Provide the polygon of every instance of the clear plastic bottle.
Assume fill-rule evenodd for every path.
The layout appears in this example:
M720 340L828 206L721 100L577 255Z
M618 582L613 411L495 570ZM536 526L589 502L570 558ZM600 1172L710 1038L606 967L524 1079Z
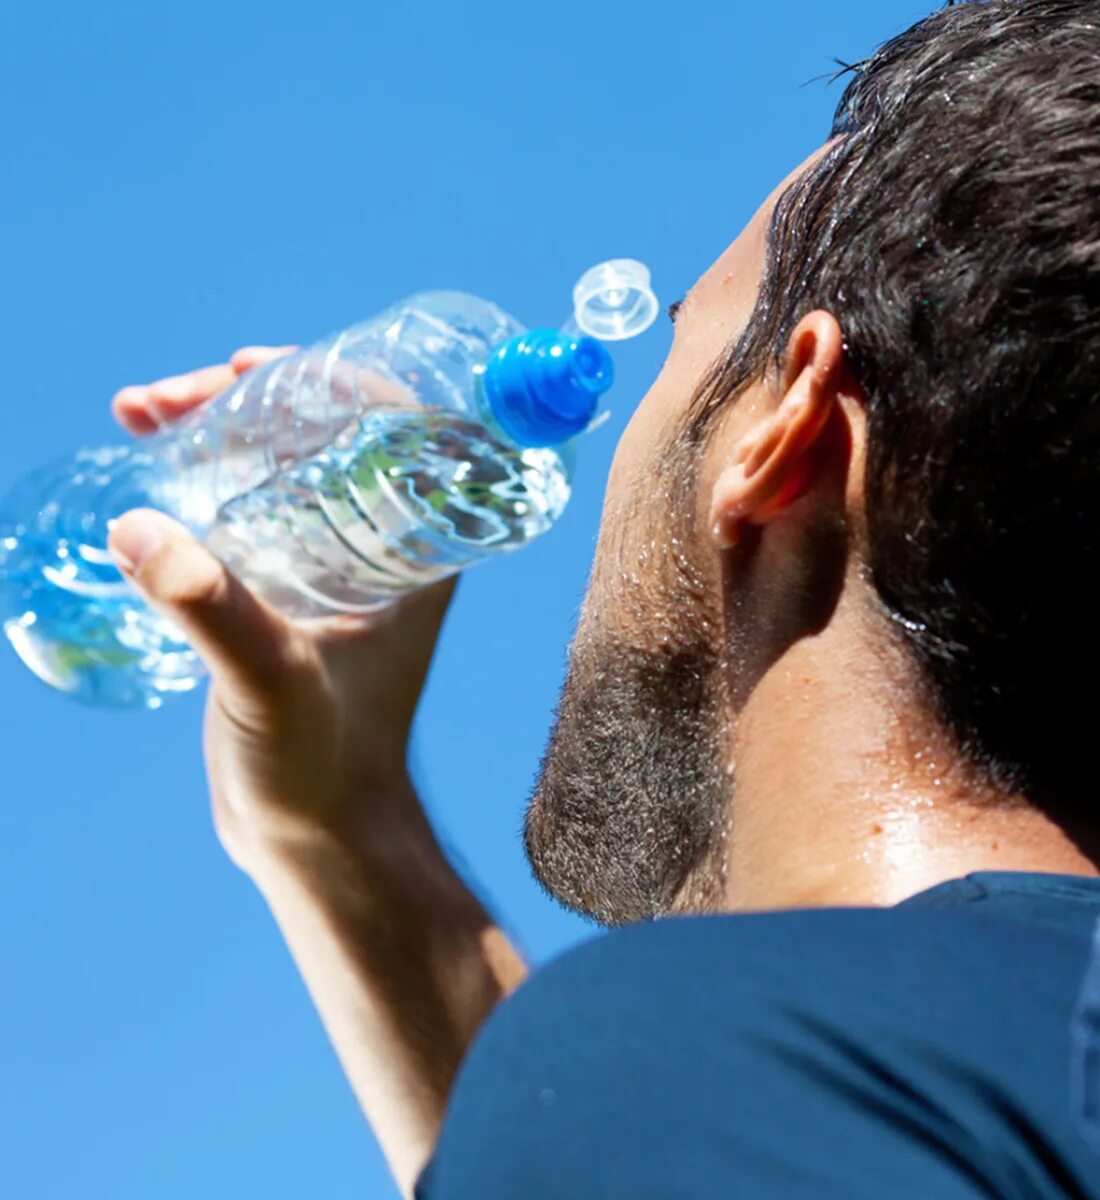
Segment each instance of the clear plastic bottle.
M177 627L150 609L120 574L106 549L109 527L123 512L136 507L155 507L182 522L258 593L286 614L299 618L366 612L492 555L518 548L551 526L569 500L574 438L590 426L614 372L603 342L634 336L651 324L657 308L645 268L632 260L614 260L587 271L574 290L574 316L561 330L527 329L490 302L458 292L422 293L315 345L250 371L229 389L168 428L128 446L84 450L30 474L0 503L0 611L7 636L26 665L48 684L89 705L159 708L166 696L194 688L206 670Z

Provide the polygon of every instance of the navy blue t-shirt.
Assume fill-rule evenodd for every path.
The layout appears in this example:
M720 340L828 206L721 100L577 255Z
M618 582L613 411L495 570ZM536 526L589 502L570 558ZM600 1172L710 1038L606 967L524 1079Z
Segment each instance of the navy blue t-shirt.
M841 909L677 918L632 926L585 943L537 972L491 1015L461 1066L435 1155L416 1188L419 1200L965 1200L1100 1196L1100 879L991 871L944 883L889 909Z

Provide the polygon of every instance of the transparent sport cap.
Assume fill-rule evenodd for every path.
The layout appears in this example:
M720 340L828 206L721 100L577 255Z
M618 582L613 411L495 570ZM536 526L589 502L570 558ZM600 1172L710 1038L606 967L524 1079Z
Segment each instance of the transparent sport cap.
M573 287L573 315L561 328L562 333L587 335L605 342L622 341L639 335L651 326L658 315L659 304L651 285L650 271L641 261L623 258L606 261L587 270Z

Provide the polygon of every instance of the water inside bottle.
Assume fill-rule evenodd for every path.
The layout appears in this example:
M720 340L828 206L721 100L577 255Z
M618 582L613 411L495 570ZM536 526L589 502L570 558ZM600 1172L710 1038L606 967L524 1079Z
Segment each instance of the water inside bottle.
M550 449L517 449L495 440L482 426L453 413L401 407L375 409L349 427L325 450L223 506L206 543L255 588L289 615L306 617L338 612L368 611L404 592L447 576L491 554L518 548L548 528L559 517L570 495L568 463L560 452Z
M0 576L10 617L4 628L23 661L46 682L89 704L159 708L166 694L193 689L206 672L177 626L148 607L113 564L105 545L111 522L131 507L153 506L181 520L253 588L289 616L304 619L373 611L408 590L430 583L487 556L520 547L554 523L570 497L568 456L551 449L520 450L496 441L481 425L453 413L404 407L373 410L349 426L329 447L210 511L210 466L181 474L140 451L92 450L34 474L7 507L9 512L35 514L28 520L0 520Z

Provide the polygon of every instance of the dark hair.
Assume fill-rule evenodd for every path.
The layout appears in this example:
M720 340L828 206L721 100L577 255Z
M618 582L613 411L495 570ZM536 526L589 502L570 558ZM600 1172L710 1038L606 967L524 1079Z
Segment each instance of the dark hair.
M975 0L938 11L890 42L858 67L839 104L833 134L845 134L782 195L773 216L765 271L754 315L737 345L718 363L693 406L690 436L698 443L734 394L779 364L788 336L802 316L819 307L833 312L842 328L849 362L866 396L868 451L865 481L868 571L877 593L917 661L930 698L967 757L1000 784L1054 797L1086 782L1092 771L1093 686L1100 683L1100 606L1093 592L1100 575L1100 0Z

